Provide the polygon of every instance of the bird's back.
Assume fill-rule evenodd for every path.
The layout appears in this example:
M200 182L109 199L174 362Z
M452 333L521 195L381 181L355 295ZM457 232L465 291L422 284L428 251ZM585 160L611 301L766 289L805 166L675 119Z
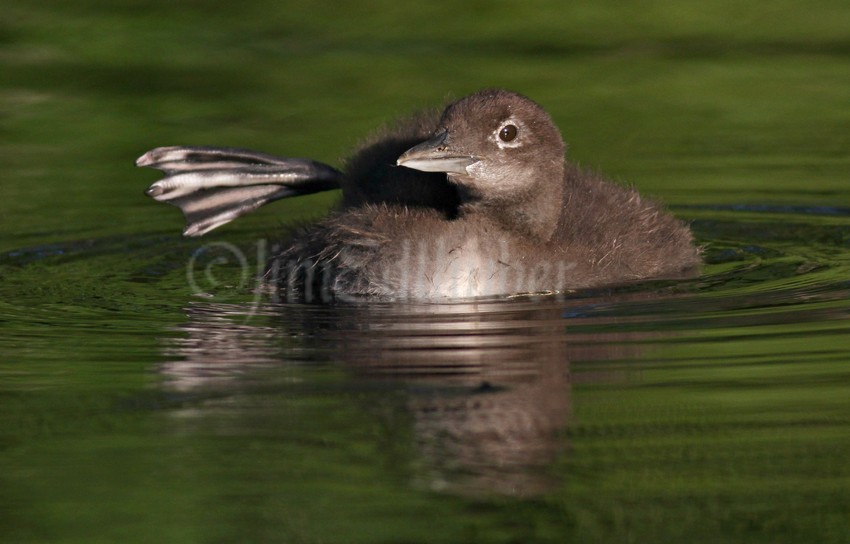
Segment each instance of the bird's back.
M562 212L552 243L562 255L583 255L588 267L594 271L595 282L602 284L649 278L687 276L697 272L701 263L699 249L694 246L692 233L686 224L669 213L659 204L651 199L643 197L635 189L608 180L590 171L581 170L578 166L567 162L565 174L565 192Z
M345 177L342 185L343 193L341 209L351 209L367 205L385 204L434 209L447 216L455 216L460 202L457 187L450 183L445 174L424 172L407 168L396 166L396 160L406 150L429 137L435 130L440 118L440 109L422 111L399 120L377 131L365 139L345 162Z

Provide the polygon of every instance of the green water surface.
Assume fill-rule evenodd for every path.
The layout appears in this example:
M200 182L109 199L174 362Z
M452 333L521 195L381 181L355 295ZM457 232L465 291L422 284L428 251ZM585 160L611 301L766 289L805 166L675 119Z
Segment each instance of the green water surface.
M9 0L0 21L0 542L850 542L850 7L843 1L777 2L346 2L48 1ZM705 274L693 281L579 295L569 300L521 300L424 307L300 307L255 296L253 278L268 244L292 223L322 216L335 199L331 193L276 203L198 240L180 239L181 214L142 195L157 176L132 166L139 154L160 145L226 145L336 163L363 135L402 114L492 85L527 93L550 111L569 145L568 157L657 196L691 224L706 253Z

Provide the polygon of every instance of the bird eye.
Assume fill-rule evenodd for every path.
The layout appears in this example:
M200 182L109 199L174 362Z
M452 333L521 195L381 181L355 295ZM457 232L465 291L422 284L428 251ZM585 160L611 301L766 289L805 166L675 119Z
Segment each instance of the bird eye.
M505 142L509 142L515 139L518 133L518 128L514 125L510 124L503 127L502 128L499 133L499 138Z

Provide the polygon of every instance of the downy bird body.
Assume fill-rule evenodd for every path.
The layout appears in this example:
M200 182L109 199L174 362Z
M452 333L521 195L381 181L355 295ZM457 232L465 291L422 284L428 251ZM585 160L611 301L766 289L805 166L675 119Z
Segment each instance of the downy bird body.
M180 206L187 218L186 235L200 235L271 200L340 187L342 202L325 220L300 230L281 242L282 251L271 259L265 279L269 285L310 298L368 297L427 300L563 291L622 284L648 279L689 277L699 272L700 256L688 227L653 201L641 197L637 191L588 172L565 160L565 145L555 124L541 106L520 94L490 88L451 103L441 112L422 113L401 121L368 140L346 161L344 171L307 159L281 158L245 150L189 147L158 148L142 156L136 164L161 169L169 176L147 190L152 197Z

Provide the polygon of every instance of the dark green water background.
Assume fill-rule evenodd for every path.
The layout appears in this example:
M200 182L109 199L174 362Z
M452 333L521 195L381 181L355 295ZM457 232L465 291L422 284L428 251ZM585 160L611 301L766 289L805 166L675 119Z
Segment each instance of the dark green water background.
M850 10L846 1L702 2L292 2L54 1L9 0L0 20L0 542L849 542L850 536ZM231 145L337 163L360 137L396 116L489 86L508 87L533 97L552 113L570 146L569 157L666 200L706 247L706 273L697 280L577 295L567 300L530 299L422 306L304 307L253 295L258 257L287 225L324 214L333 194L276 203L201 240L180 239L181 214L142 195L156 175L133 167L134 158L155 145Z

